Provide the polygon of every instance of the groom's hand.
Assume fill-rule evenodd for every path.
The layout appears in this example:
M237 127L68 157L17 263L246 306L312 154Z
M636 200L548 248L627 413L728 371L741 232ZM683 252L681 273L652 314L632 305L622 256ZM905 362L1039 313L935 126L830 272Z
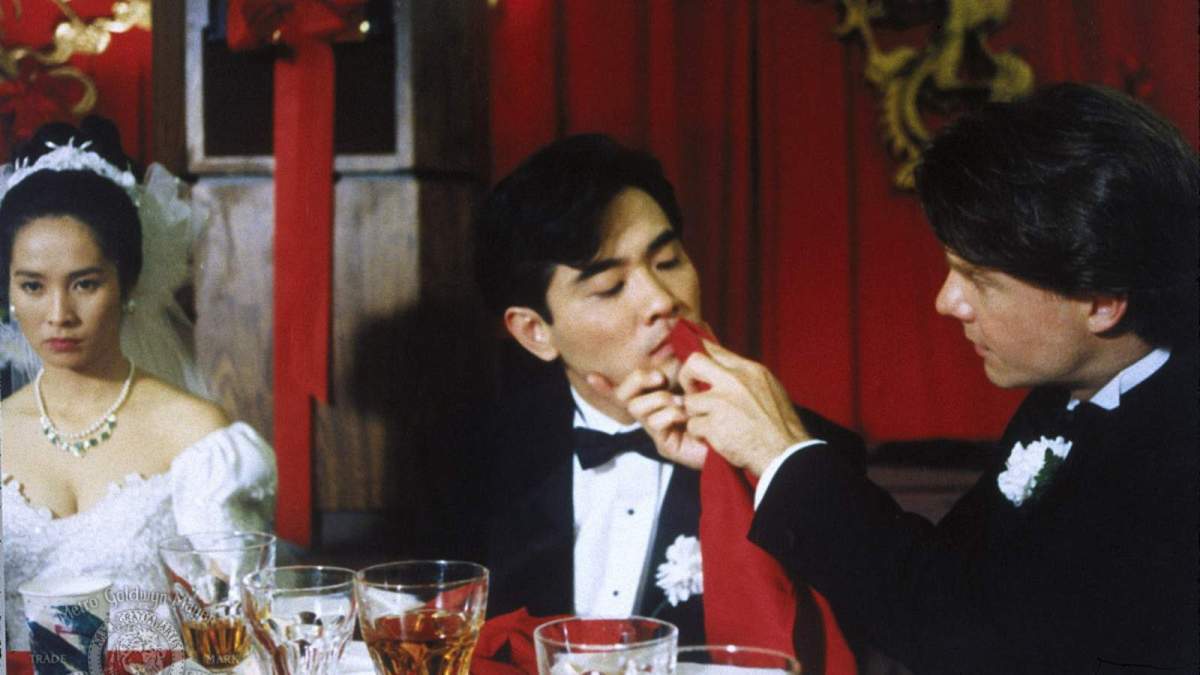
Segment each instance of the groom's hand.
M658 451L665 459L697 470L702 468L708 449L704 443L687 433L687 415L684 410L682 397L670 391L668 377L660 371L652 369L637 369L632 372L614 389L605 377L593 374L588 376L589 384L601 391L610 391L612 396L639 422L655 442Z
M680 371L680 380L684 387L684 407L686 414L688 434L706 441L732 464L760 476L773 459L795 444L812 439L794 410L786 391L776 378L762 365L738 356L714 343L706 341L707 355L699 351L690 356Z

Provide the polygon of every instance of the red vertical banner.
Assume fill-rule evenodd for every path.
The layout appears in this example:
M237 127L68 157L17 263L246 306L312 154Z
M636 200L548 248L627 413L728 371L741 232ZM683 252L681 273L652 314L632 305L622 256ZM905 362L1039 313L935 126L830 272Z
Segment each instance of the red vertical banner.
M288 498L278 500L276 528L281 537L307 546L312 536L312 472L311 439L313 400L326 401L328 386L332 258L334 65L331 45L314 39L294 45L290 55L276 59L274 83L275 219L274 248L274 440L278 461L279 493Z
M365 0L231 0L226 24L230 47L235 50L255 49L270 44L281 48L274 65L274 134L275 181L273 378L274 400L274 439L278 468L276 530L281 537L306 547L312 540L313 499L312 418L314 401L326 402L329 382L329 349L332 288L334 121L334 58L330 40L360 39Z

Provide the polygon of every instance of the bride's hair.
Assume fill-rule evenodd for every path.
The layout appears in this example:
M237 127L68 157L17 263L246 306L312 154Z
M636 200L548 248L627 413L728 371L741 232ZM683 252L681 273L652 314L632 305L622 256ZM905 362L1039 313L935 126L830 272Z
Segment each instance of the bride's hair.
M142 268L142 233L137 208L127 191L108 177L89 169L43 169L30 174L4 193L0 206L0 271L6 287L9 276L14 241L21 228L38 218L70 216L87 226L92 233L103 255L115 265L122 295L127 297L136 284ZM41 156L68 144L78 147L88 142L87 151L95 153L119 171L133 171L132 163L122 150L118 130L109 120L91 115L78 128L61 122L43 125L32 139L19 148L15 154L16 166L34 164Z

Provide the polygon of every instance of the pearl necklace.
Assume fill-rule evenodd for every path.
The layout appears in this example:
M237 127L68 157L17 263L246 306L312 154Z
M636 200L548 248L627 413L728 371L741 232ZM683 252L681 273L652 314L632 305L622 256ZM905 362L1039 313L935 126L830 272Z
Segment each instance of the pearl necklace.
M34 382L34 392L38 407L42 432L51 444L79 458L83 458L87 451L110 438L117 422L116 412L124 403L129 393L135 372L134 360L129 359L130 369L117 399L103 414L98 420L81 431L69 433L60 431L51 420L46 409L41 389L41 383L45 370L40 370Z

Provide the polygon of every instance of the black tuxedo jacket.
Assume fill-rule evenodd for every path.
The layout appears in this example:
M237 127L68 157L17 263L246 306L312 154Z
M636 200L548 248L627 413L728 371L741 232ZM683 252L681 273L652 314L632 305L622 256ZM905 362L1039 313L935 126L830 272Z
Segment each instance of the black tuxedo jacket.
M756 514L750 538L827 596L842 622L853 623L882 649L918 673L1018 673L1197 672L1200 635L1198 595L1200 498L1197 481L1197 369L1195 353L1176 353L1152 376L1125 394L1114 412L1086 403L1065 416L1066 391L1034 389L1016 413L998 449L996 463L937 526L900 510L893 500L829 447L810 447L784 462ZM1014 443L1035 440L1060 435L1073 442L1069 456L1044 489L1017 509L1000 492L995 481Z
M510 395L493 411L485 444L493 465L489 490L492 502L487 539L487 565L491 573L488 614L497 615L525 606L532 615L574 614L573 416L575 403L560 368L531 374L528 380L508 389ZM666 549L680 535L699 536L699 472L676 465L673 470L656 525L649 563L641 581L642 594L635 602L635 613L669 621L680 629L680 644L704 644L702 598L696 595L672 608L655 582L655 570L666 558Z
M486 561L491 573L488 614L497 615L525 606L532 615L573 614L574 590L573 440L574 401L560 367L525 371L505 389L508 395L493 410L482 445L492 460L490 496L492 500ZM679 645L704 644L703 596L694 596L672 608L655 582L656 567L666 559L666 549L680 535L699 536L699 472L676 465L673 470L650 549L650 563L642 575L642 594L635 605L635 612L671 622L679 628ZM806 593L799 599L795 626L798 654L805 660L806 672L823 673L823 645L812 637L822 635L820 614ZM862 467L866 453L860 437L804 408L797 408L804 423L815 435L834 440L851 465Z

